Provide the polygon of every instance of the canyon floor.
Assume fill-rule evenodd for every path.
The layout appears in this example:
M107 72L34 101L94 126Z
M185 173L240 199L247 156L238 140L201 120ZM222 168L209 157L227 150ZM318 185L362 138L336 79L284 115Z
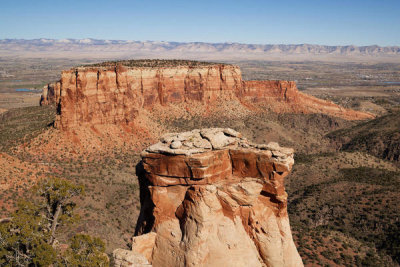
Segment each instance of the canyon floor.
M295 164L292 172L287 179L286 189L289 195L288 211L296 244L305 266L398 266L400 262L399 216L400 212L400 174L398 138L392 133L398 131L400 96L400 64L390 63L357 63L238 61L245 79L279 79L296 80L300 90L309 94L333 101L346 107L373 113L379 117L370 123L350 121L318 114L277 114L270 112L255 114L244 114L236 118L222 114L217 117L184 117L172 119L152 120L158 130L175 132L208 127L228 127L239 131L250 140L259 143L277 142L281 145L295 148ZM2 57L0 88L0 188L1 217L5 217L13 208L18 197L24 197L27 188L41 177L55 176L70 179L85 185L87 194L76 201L81 219L72 229L62 231L61 241L65 240L75 232L85 232L103 238L106 242L108 252L129 243L134 231L140 207L136 167L140 159L140 150L154 141L141 136L142 143L138 145L122 138L122 143L112 146L113 139L100 129L98 134L106 144L110 144L107 149L99 150L95 148L86 154L80 153L72 144L65 144L57 131L52 125L56 111L51 107L38 107L39 96L37 92L15 92L15 88L41 89L45 83L56 80L61 70L76 65L100 61L91 59L74 60L60 59L23 59ZM337 136L348 135L353 139L367 132L374 135L379 127L381 137L372 148L357 145L346 146ZM389 143L394 156L389 158L377 152L376 147L385 146ZM385 129L381 125L394 125ZM124 134L110 131L110 134Z

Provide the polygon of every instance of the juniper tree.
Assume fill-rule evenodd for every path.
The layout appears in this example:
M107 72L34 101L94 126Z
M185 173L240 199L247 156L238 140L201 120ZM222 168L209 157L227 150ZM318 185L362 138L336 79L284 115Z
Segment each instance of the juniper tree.
M36 190L39 195L46 200L42 203L42 208L44 212L45 217L47 221L48 229L50 233L49 244L53 245L55 240L55 236L57 227L61 224L74 222L78 217L72 212L76 205L73 201L73 197L77 196L84 193L84 189L82 185L78 185L74 184L67 180L54 178L50 178L39 183Z
M35 194L30 199L30 201L22 200L18 202L17 210L13 213L9 219L0 222L0 266L94 266L108 266L108 259L105 253L105 244L98 238L94 238L87 235L79 234L72 238L69 247L65 252L61 252L57 247L55 243L55 239L57 227L61 224L69 224L77 219L73 212L75 205L72 198L83 193L83 186L77 185L65 180L53 178L41 181L36 187Z

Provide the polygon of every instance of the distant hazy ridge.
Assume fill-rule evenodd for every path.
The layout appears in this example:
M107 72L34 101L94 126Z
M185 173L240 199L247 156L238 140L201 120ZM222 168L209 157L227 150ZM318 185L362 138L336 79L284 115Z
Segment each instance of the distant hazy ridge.
M85 56L102 58L115 57L149 57L178 58L229 59L267 59L276 60L280 59L307 60L323 60L364 59L368 60L373 59L387 61L398 60L400 57L400 46L381 47L376 45L366 46L355 46L351 45L341 46L336 46L305 44L262 44L216 43L188 42L190 43L172 42L140 41L106 40L88 39L35 39L31 40L17 39L4 39L0 41L0 56L6 56L12 54L17 54L21 56L37 56L45 54L52 57L74 54L71 56Z

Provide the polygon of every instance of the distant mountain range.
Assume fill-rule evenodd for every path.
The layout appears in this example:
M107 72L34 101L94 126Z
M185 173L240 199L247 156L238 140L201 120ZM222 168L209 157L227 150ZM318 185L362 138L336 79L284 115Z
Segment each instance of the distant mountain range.
M30 40L20 39L2 39L0 42L0 56L12 54L21 54L29 56L41 55L45 54L52 56L71 54L76 56L81 55L101 57L138 57L142 56L155 57L168 57L211 58L266 59L280 57L298 59L310 59L327 58L334 59L335 57L348 58L385 58L387 59L400 57L400 46L391 46L383 47L375 45L367 46L356 46L352 45L340 46L336 46L305 44L248 44L234 43L172 42L144 41L107 40L89 39L34 39Z

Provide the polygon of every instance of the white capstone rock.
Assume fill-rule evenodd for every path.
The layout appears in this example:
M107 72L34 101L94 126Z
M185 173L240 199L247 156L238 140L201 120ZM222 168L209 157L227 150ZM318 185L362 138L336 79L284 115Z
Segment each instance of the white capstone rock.
M174 140L170 145L171 148L173 149L177 149L182 147L182 142L178 140Z

